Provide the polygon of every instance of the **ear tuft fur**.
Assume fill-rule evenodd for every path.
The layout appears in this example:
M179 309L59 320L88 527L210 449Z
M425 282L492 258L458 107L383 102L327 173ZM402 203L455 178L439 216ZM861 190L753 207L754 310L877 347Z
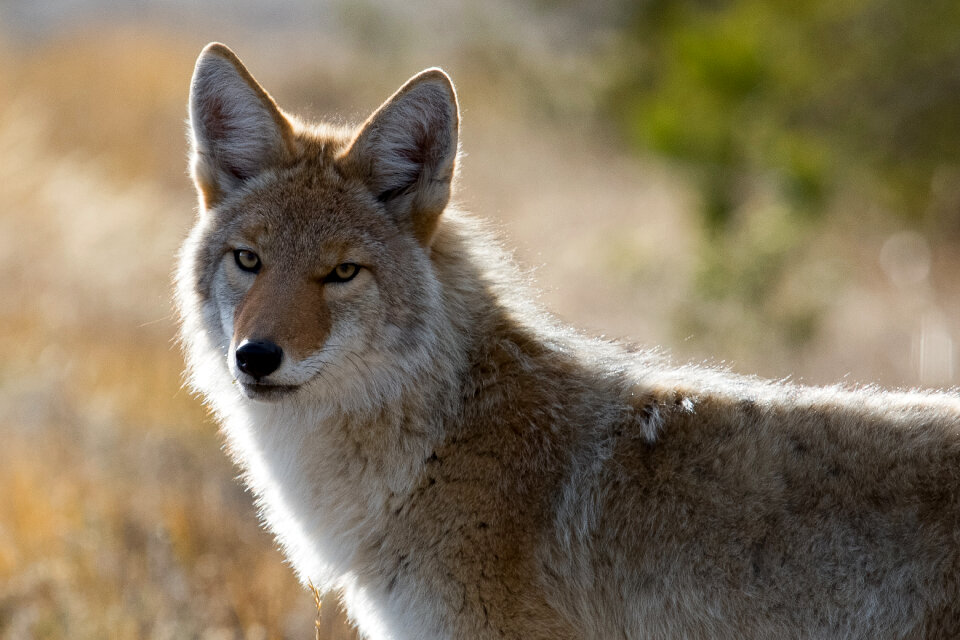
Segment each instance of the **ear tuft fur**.
M441 69L431 68L413 77L369 118L355 138L345 156L346 160L365 181L369 189L400 223L409 226L423 245L429 245L439 217L449 200L458 151L459 116L456 93L448 76Z
M204 48L197 61L191 84L189 109L192 145L192 173L205 208L211 208L228 193L250 178L284 161L293 151L293 127L269 95L256 81L233 52L223 44L211 43Z

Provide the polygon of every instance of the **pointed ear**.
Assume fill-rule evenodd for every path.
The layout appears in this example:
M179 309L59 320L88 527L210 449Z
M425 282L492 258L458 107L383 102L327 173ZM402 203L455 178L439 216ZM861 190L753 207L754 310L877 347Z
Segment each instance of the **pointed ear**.
M440 215L449 201L458 151L459 114L455 90L449 78L441 69L427 69L412 78L374 113L361 128L344 157L346 165L367 184L369 189L401 225L409 227L423 245L428 247Z
M271 97L256 81L230 49L220 43L211 43L204 48L197 61L191 84L189 108L191 135L191 171L204 207L208 209L216 205L229 192L266 169L283 163L292 156L294 145L292 126Z

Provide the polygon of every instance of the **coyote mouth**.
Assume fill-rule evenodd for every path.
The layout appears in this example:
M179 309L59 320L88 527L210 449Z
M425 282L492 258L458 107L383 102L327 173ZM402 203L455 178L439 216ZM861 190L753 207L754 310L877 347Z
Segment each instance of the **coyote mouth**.
M239 382L239 385L247 397L255 400L272 401L291 394L297 390L300 386L292 385L278 385L262 383L251 383Z

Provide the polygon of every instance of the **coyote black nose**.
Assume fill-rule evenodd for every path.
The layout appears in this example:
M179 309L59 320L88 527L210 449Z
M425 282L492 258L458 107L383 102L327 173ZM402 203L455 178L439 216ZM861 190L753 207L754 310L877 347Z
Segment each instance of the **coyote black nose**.
M282 357L282 349L271 341L263 340L245 340L238 347L235 352L238 369L258 379L266 376L273 372L279 367Z

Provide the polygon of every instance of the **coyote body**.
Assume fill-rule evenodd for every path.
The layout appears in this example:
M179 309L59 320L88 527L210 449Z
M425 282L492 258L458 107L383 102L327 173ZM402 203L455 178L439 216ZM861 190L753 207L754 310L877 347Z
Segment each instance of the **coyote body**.
M662 357L579 336L532 306L509 259L476 221L448 205L458 150L458 109L453 86L439 69L418 74L356 130L304 125L281 111L227 47L214 44L203 50L191 84L192 169L202 209L181 254L177 292L191 383L211 404L264 517L303 582L343 591L347 610L367 637L400 639L481 638L960 638L960 400L956 394L810 388L762 381L704 368L670 366Z

